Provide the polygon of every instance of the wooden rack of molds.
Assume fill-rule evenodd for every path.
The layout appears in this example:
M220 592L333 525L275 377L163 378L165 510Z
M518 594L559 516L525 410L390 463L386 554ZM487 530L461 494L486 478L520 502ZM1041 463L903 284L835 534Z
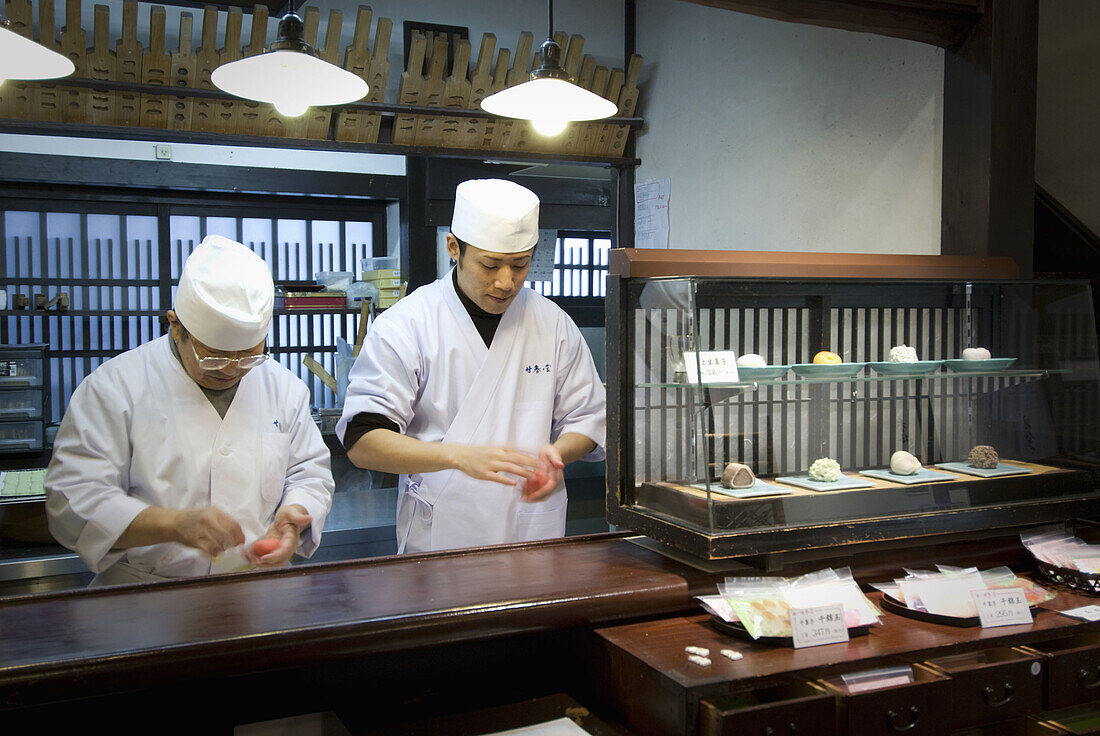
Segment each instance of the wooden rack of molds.
M271 105L230 96L214 87L209 76L219 65L263 52L272 26L266 5L254 5L248 43L242 46L243 15L240 7L229 8L219 39L219 8L205 6L196 48L192 13L180 13L177 49L166 49L166 12L162 6L150 6L148 45L138 39L138 2L124 1L120 38L111 39L109 7L95 5L90 45L82 24L80 0L65 0L65 22L58 34L54 0L38 0L38 35L35 39L31 0L6 0L10 29L68 56L77 68L71 77L40 82L10 80L0 87L0 119L76 124L387 145L391 149L456 149L565 154L578 157L620 157L625 151L629 130L642 122L632 117L637 105L641 56L632 56L626 71L597 66L591 56L582 56L583 37L558 33L554 38L565 51L564 66L583 86L620 106L614 122L572 123L563 134L549 139L534 132L530 122L489 116L478 107L485 96L527 80L537 55L533 53L534 35L521 32L514 56L508 48L496 49L496 36L485 33L472 70L470 41L458 39L451 54L446 36L413 33L396 103L385 103L392 20L377 18L371 46L372 9L359 5L351 43L340 53L343 16L339 10L330 10L323 44L318 45L320 11L314 7L303 8L304 37L322 59L351 71L369 83L368 97L349 105L311 108L299 118L282 117Z

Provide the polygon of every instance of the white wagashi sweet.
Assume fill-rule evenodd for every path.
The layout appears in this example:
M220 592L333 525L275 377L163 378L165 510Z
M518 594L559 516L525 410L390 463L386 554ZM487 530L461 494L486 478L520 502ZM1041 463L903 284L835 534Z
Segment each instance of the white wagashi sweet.
M808 474L811 479L820 482L833 482L838 480L841 475L840 465L835 460L826 457L815 460L809 469Z
M899 475L912 475L918 472L921 468L921 464L918 458L908 452L903 450L899 450L892 454L890 461L890 468L892 473Z
M888 361L892 363L911 363L919 361L917 355L915 348L902 344L891 348L888 357Z
M722 485L729 488L738 489L751 488L755 483L755 476L752 470L747 465L736 463L728 463L725 468L722 475L721 480Z
M963 350L962 357L965 360L975 361L980 360L987 360L991 358L991 354L988 349L981 347L976 348L968 348Z
M761 356L757 354L745 354L738 357L736 363L738 367L766 367L767 364L765 359Z

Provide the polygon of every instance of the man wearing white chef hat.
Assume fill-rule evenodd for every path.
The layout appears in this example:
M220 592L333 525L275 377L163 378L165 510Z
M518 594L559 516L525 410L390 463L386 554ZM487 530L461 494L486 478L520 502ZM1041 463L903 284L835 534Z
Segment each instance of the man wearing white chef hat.
M183 267L173 310L167 311L170 333L107 361L78 384L59 429L45 481L49 527L58 542L76 551L97 576L93 584L147 581L286 564L296 550L309 557L317 547L334 488L327 449L311 417L308 389L302 381L263 353L273 308L273 284L267 264L247 247L220 236L207 236L189 257ZM251 547L260 537L278 540L277 548L263 555Z
M373 324L355 363L337 431L355 465L400 475L397 524L398 552L413 552L559 537L565 531L566 493L562 475L564 464L581 459L597 461L605 456L605 393L589 351L576 325L556 304L523 286L538 237L539 200L532 192L508 180L469 180L459 185L446 249L456 264L449 274L419 289L384 312Z

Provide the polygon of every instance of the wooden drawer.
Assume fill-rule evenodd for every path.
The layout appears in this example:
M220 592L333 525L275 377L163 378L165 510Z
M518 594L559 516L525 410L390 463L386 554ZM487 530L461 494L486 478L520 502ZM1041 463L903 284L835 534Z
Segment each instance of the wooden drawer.
M1062 639L1029 645L1020 649L1046 656L1046 690L1045 709L1056 710L1100 699L1100 633L1085 633Z
M1046 665L1042 656L1015 648L1001 647L928 660L924 662L934 670L950 676L952 682L950 692L954 706L950 710L949 728L955 730L981 726L1038 713L1042 710L1043 674Z
M791 684L707 698L700 701L700 733L704 736L833 736L837 734L835 698L823 689L811 683Z
M836 680L819 680L818 683L838 698L838 728L840 733L855 736L873 736L905 733L909 736L943 736L947 731L947 704L950 682L948 677L917 664L913 668L914 682L860 693L847 692L836 685Z
M1073 734L1083 736L1100 736L1100 703L1092 702L1063 709L1047 712L1034 717L1032 729L1028 736L1033 736L1037 734Z

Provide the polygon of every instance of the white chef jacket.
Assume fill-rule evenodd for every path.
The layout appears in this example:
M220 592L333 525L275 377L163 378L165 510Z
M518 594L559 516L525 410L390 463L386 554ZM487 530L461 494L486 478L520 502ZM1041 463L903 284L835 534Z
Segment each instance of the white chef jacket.
M403 434L423 441L483 445L506 445L537 454L542 447L570 431L592 439L597 447L583 459L597 462L605 457L605 392L586 344L575 324L555 303L524 287L502 316L490 346L486 346L455 289L451 273L413 292L377 318L350 373L344 409L335 431L342 440L349 421L361 412L380 414L395 422ZM401 476L397 520L398 550L411 552L561 537L565 532L566 492L564 484L540 502L522 502L518 487L470 478L457 469Z
M58 432L45 480L49 529L58 542L78 553L89 568L98 573L118 563L136 571L166 577L188 577L248 567L239 547L223 554L215 563L202 551L175 542L120 550L110 549L136 516L149 505L186 510L217 506L238 521L249 544L265 534L280 506L300 503L312 517L311 528L303 530L298 552L309 557L317 548L334 489L329 453L311 416L307 386L287 369L271 359L245 374L223 419L173 353L167 335L111 359L87 376L74 392Z

